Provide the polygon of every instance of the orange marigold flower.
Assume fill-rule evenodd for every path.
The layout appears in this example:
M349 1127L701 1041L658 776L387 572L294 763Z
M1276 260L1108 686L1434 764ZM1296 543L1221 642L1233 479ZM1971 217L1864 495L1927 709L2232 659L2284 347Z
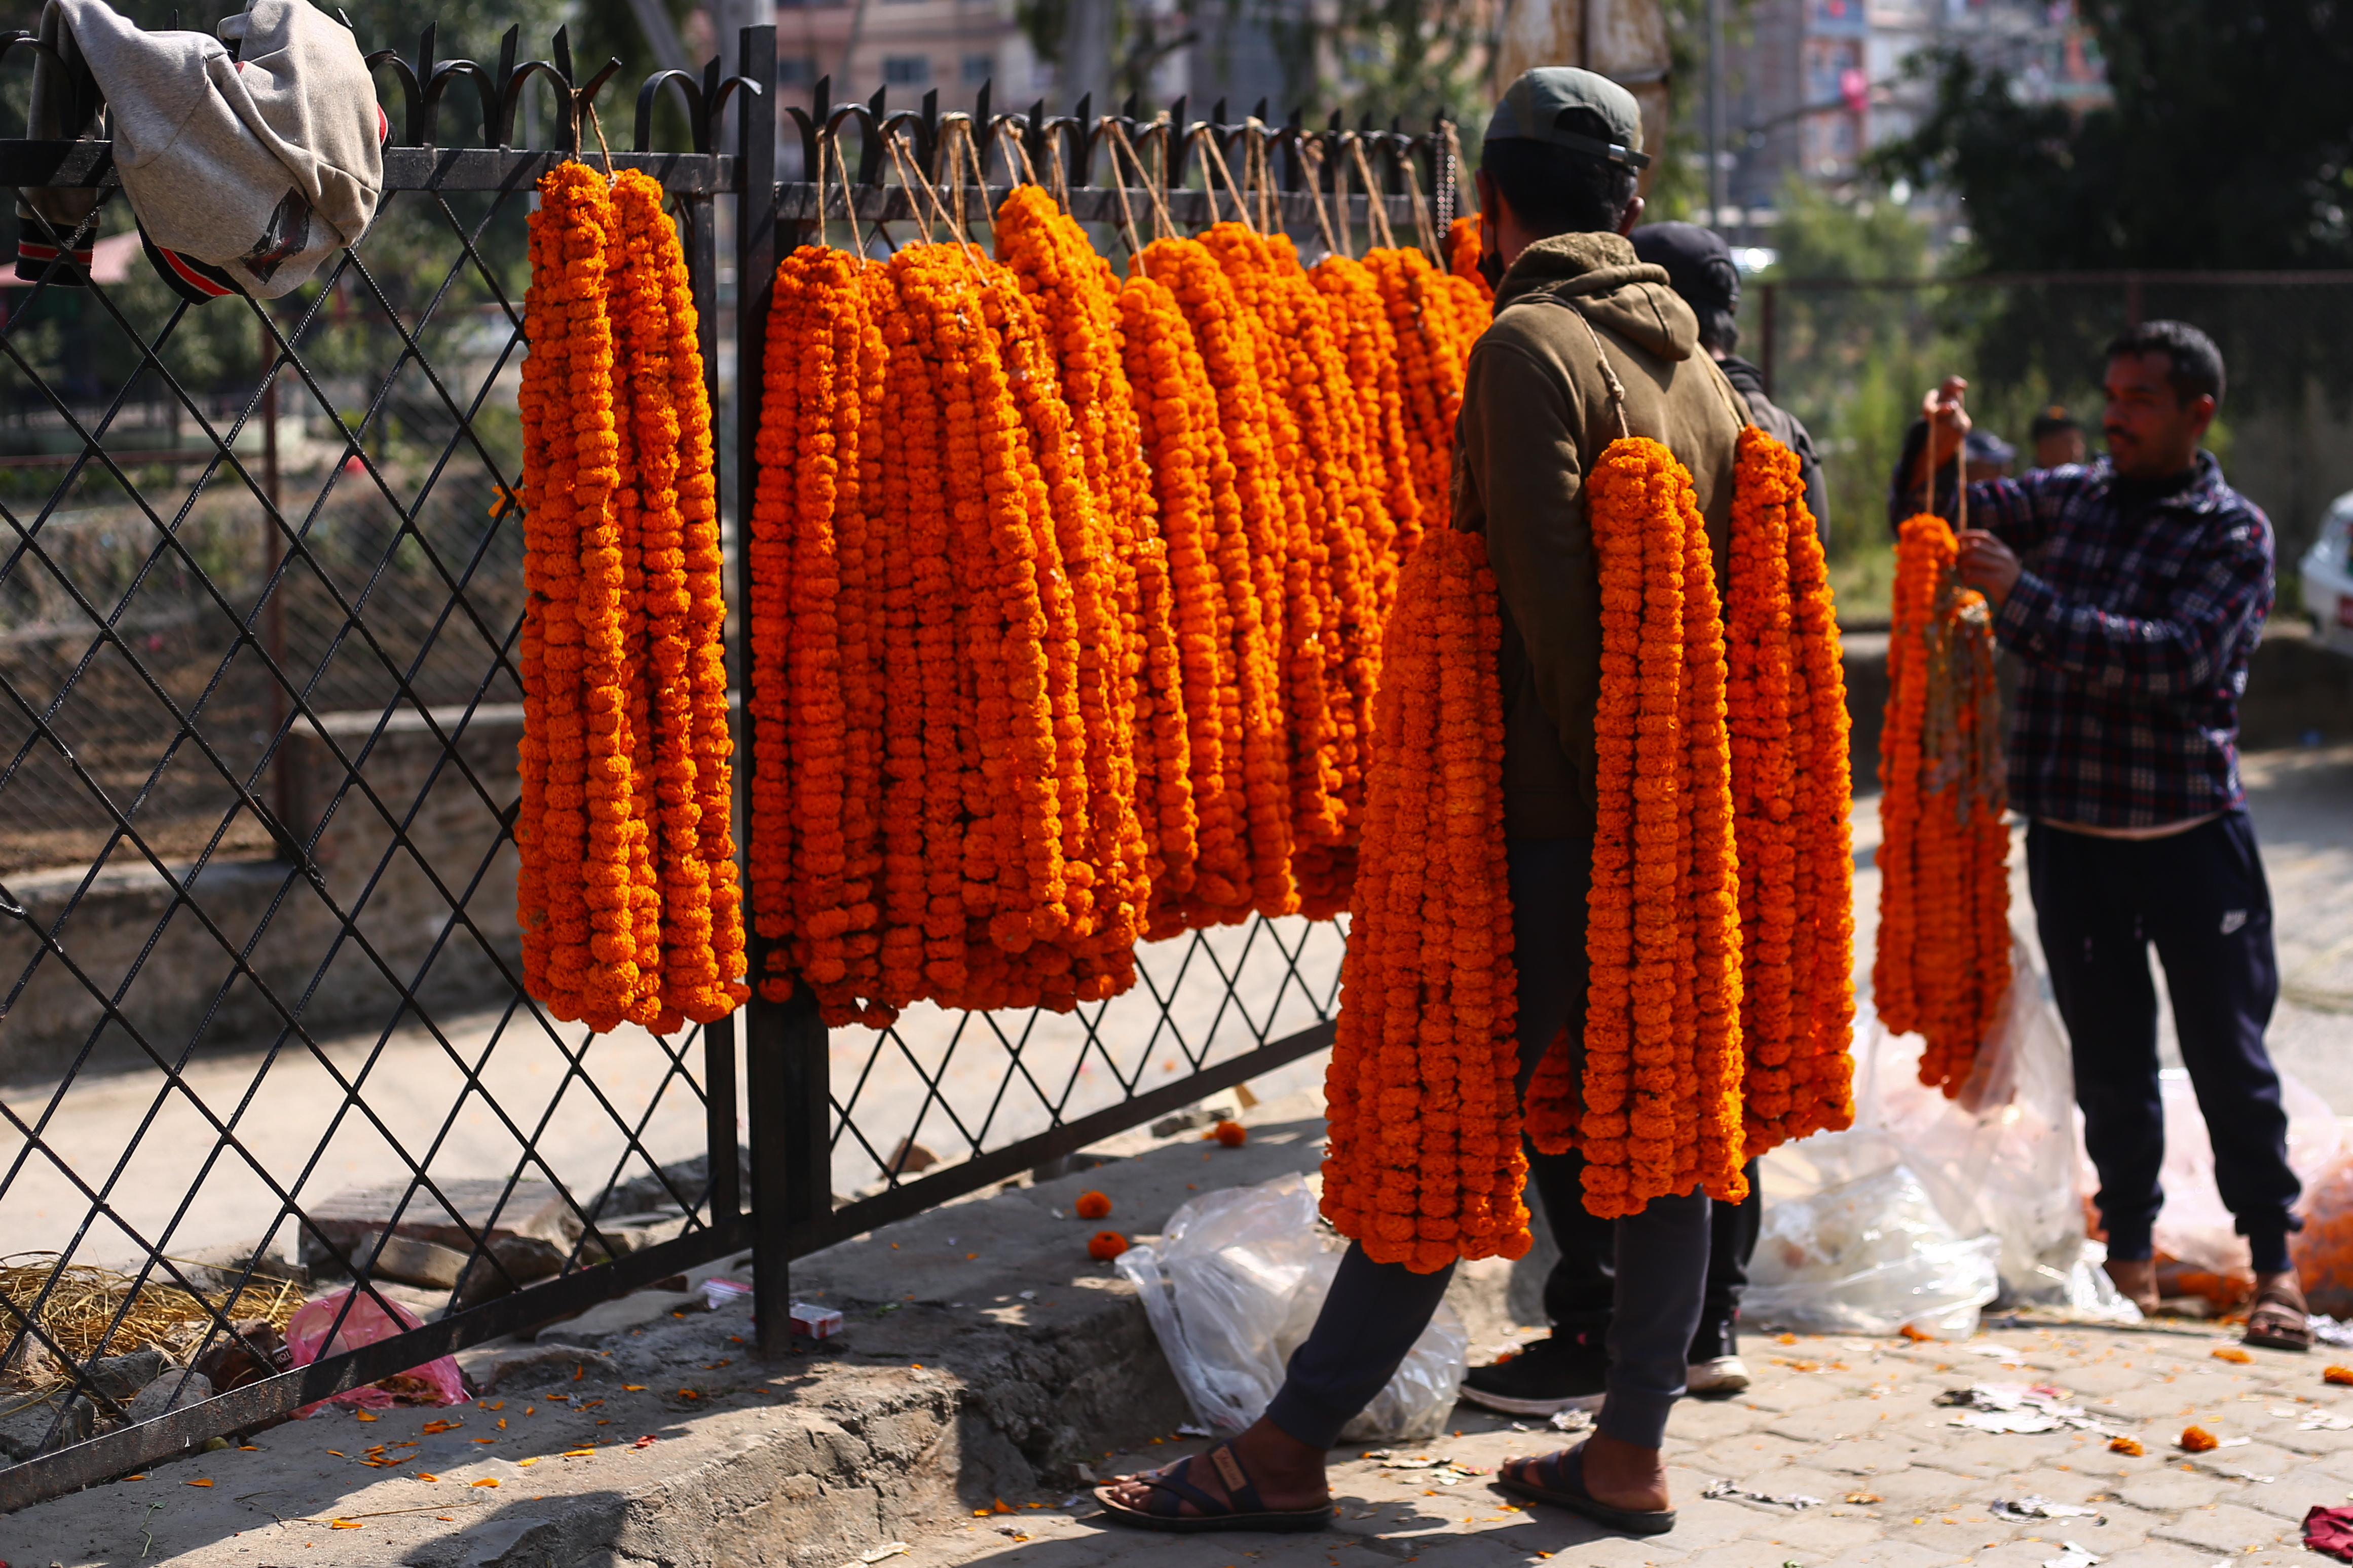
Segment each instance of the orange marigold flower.
M1100 1191L1092 1190L1080 1194L1072 1205L1078 1217L1087 1220L1096 1220L1108 1216L1113 1209L1112 1200Z

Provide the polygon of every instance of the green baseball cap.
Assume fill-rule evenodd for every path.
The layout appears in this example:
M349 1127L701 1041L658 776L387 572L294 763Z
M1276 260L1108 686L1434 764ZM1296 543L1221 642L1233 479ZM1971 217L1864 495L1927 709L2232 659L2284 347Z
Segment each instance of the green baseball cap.
M1493 111L1485 133L1486 140L1522 139L1539 141L1634 169L1647 168L1651 159L1641 152L1641 117L1637 102L1627 89L1600 74L1577 68L1549 67L1529 69L1514 81ZM1592 110L1610 131L1606 142L1562 127L1561 121L1570 110Z

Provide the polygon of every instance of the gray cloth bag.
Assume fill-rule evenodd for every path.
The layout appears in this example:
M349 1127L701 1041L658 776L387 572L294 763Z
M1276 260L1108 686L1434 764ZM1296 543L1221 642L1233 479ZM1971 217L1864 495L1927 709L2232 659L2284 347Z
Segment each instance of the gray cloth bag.
M281 297L311 278L331 253L359 239L372 220L379 199L385 121L351 30L303 0L259 0L218 26L219 37L242 45L236 59L222 42L197 32L141 30L100 0L47 0L40 36L54 46L67 31L105 98L104 131L112 137L115 163L136 219L167 269L177 258L192 258L257 298ZM34 134L76 133L60 122L65 84L43 59L35 80ZM70 227L88 213L90 192L45 192L37 206L53 225ZM218 282L184 267L174 286L224 293Z

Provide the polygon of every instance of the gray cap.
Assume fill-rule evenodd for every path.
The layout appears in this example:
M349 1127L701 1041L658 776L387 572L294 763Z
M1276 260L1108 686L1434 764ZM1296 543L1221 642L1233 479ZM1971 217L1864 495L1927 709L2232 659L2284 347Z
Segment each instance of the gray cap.
M1495 109L1485 132L1486 140L1526 139L1543 142L1635 169L1646 168L1651 160L1641 151L1642 137L1641 110L1633 96L1623 87L1598 73L1568 66L1531 68L1514 81ZM1592 110L1609 130L1607 142L1561 126L1563 116L1577 110Z

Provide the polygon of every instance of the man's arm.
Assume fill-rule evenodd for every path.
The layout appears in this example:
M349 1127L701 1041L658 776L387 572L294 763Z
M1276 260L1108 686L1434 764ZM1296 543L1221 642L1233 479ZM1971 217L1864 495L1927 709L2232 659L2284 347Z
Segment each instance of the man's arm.
M2176 700L2212 689L2237 638L2267 611L2273 595L2273 561L2267 525L2259 513L2243 514L2185 569L2160 616L2127 617L2061 598L2048 583L2031 572L2020 572L1994 619L1998 638L2025 658L2095 686L2153 699Z
M1583 775L1590 776L1601 643L1597 566L1582 492L1582 409L1572 406L1562 379L1514 344L1491 341L1479 345L1468 365L1463 402L1462 482L1483 506L1489 557L1503 601L1525 645L1539 700L1560 736L1563 750Z

